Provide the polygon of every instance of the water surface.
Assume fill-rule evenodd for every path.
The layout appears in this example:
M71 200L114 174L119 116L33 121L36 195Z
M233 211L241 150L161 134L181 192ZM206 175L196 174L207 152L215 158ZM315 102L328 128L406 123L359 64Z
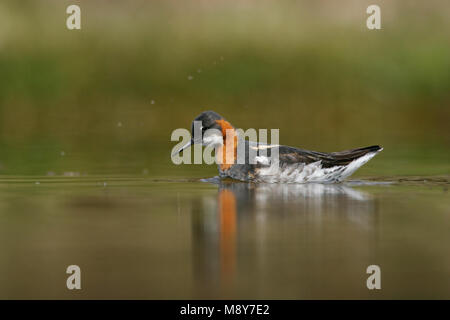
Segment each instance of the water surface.
M356 180L336 185L310 184L303 185L249 184L215 180L146 179L141 176L31 177L9 177L0 178L0 298L138 298L265 298L307 299L316 298L450 298L450 215L449 176L417 177L384 177ZM70 264L80 265L82 272L82 291L67 291L65 269ZM366 267L373 264L380 265L382 273L382 290L369 291L366 286Z

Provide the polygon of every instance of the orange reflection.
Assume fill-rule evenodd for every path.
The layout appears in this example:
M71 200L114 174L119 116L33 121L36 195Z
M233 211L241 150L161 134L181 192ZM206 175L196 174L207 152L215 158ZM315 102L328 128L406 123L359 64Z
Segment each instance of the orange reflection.
M220 190L219 197L220 232L220 252L221 270L221 274L225 280L229 280L234 273L236 256L235 250L236 228L236 201L235 196L231 190Z

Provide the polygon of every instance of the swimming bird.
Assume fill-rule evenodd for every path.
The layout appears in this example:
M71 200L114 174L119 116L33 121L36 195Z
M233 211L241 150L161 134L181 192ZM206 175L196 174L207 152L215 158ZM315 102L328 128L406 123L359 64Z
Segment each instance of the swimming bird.
M307 150L288 146L263 144L245 139L238 139L239 135L234 126L215 111L205 111L194 119L191 130L193 139L173 154L180 153L194 143L214 147L220 177L252 182L281 183L305 183L309 182L322 183L336 183L346 179L383 149L377 145L338 152L327 153ZM238 144L244 144L245 156L244 160L237 161ZM196 136L194 126L196 122L200 125L201 135Z

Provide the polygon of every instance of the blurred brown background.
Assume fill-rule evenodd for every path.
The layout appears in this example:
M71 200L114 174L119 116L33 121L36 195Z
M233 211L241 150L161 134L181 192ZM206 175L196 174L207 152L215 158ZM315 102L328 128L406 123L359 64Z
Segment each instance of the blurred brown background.
M175 143L170 141L170 133L177 127L189 128L191 120L203 110L214 109L239 128L280 128L280 143L321 151L332 151L375 144L381 144L386 150L359 172L363 175L449 174L450 119L450 3L446 1L375 1L381 8L382 30L368 30L366 9L373 1L195 1L19 1L0 2L0 175L59 175L69 172L88 175L145 174L152 176L207 176L216 173L214 166L176 166L171 163L170 152ZM81 5L81 30L66 29L66 7L71 4Z

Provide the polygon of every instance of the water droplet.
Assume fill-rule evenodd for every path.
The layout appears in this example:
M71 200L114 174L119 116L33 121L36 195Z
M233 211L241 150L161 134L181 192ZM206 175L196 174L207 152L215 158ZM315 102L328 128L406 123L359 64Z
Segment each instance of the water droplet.
M189 80L193 80L193 76L190 75L186 78Z

